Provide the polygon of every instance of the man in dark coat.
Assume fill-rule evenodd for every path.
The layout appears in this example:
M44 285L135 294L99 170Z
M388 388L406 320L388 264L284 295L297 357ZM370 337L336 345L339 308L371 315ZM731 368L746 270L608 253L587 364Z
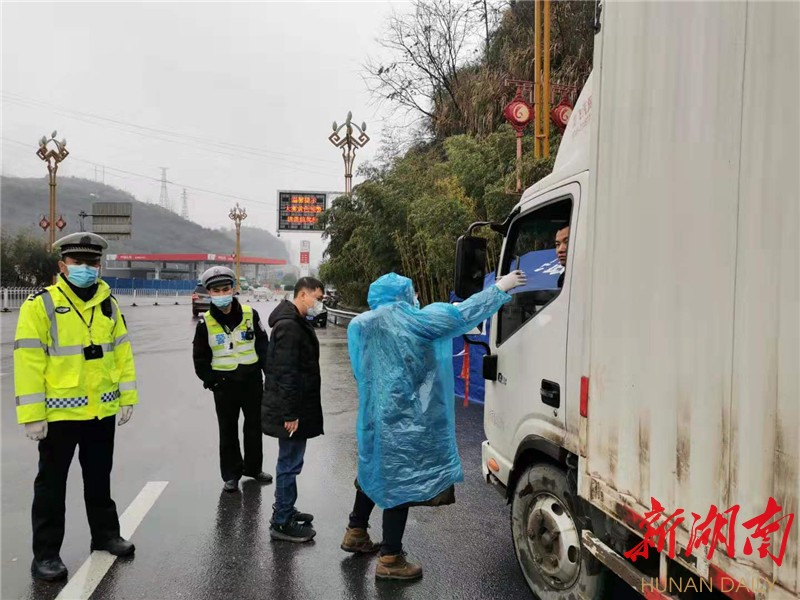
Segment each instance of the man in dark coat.
M305 317L322 313L323 284L314 278L303 277L295 285L293 301L285 300L272 312L268 321L272 331L267 354L264 391L262 403L262 431L267 435L278 438L279 454L276 469L276 486L270 534L273 539L300 542L310 541L316 533L311 525L312 515L299 512L295 507L297 496L296 478L301 472L307 440L323 434L323 418L321 404L321 384L319 362L319 344L313 327Z

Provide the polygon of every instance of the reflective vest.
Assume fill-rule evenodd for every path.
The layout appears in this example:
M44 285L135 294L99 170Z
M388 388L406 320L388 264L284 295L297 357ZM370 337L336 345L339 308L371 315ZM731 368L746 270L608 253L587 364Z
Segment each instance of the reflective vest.
M240 365L248 365L258 362L258 357L255 350L255 333L253 327L253 310L249 305L241 304L243 313L241 323L232 331L222 325L212 317L209 310L203 315L208 331L208 340L212 353L212 369L218 371L233 371Z
M86 302L77 297L65 281L60 277L56 284L28 297L20 309L13 352L17 419L19 423L39 421L86 420L111 416L117 413L120 405L132 405L138 403L134 362L126 325L108 285L100 279L95 295ZM102 358L96 348L93 354L99 357L88 361L85 349L92 344L102 349ZM104 315L101 305L105 299L110 303L110 316Z

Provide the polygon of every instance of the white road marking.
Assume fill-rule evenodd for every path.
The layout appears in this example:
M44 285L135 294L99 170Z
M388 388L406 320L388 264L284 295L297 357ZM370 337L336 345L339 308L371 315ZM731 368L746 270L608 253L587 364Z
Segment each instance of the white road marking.
M94 551L61 591L55 600L88 600L105 575L113 564L117 557L106 552ZM124 538L129 540L141 522L168 484L165 480L147 483L120 518L120 534Z

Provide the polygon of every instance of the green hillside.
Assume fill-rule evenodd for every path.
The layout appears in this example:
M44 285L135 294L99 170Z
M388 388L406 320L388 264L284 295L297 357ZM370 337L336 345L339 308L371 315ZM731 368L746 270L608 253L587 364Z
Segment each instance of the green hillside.
M60 236L80 230L79 211L91 212L91 204L98 199L89 195L94 194L105 202L131 202L133 206L133 237L128 240L112 241L110 250L115 253L133 252L138 253L208 253L231 254L235 247L235 233L231 230L224 231L209 229L155 205L138 201L129 193L98 182L76 178L63 177L58 179L58 211L69 223ZM41 214L48 212L48 179L0 177L0 219L4 230L11 232L27 228L45 237L38 224ZM288 259L289 255L285 245L272 234L262 229L242 227L242 254L271 258ZM87 229L91 224L91 218L86 218Z

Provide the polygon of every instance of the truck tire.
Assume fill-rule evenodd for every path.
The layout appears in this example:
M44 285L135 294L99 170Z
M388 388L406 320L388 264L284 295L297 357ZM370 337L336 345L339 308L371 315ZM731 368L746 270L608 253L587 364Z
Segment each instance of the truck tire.
M581 530L575 517L575 492L571 490L564 470L551 464L539 463L528 467L519 478L513 495L511 513L511 527L515 552L520 567L530 589L539 600L574 600L581 598L588 600L603 600L607 572L597 560L585 558L581 550Z

